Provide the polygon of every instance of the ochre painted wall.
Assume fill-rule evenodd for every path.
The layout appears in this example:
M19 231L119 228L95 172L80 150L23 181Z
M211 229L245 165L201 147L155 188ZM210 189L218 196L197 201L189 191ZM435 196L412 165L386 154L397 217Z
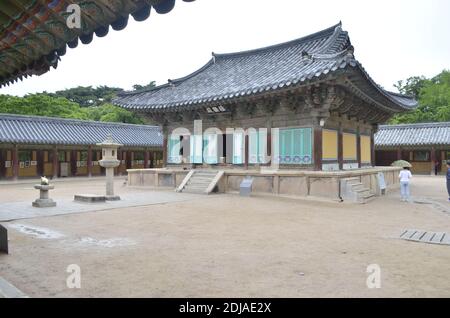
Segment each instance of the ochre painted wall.
M21 168L19 166L19 177L36 177L37 175L37 167L35 166L29 166L31 167L27 167Z
M411 162L412 166L411 172L417 174L431 174L432 169L431 166L431 162Z
M53 174L53 165L54 164L46 162L48 163L44 163L44 175L48 177L52 176Z
M25 167L25 162L19 162L19 177L33 177L37 176L37 166L33 166ZM37 159L37 155L36 151L31 151L31 161L36 161Z
M7 168L6 169L5 173L6 177L12 177L13 173L12 168L12 154L10 150L9 149L6 153L6 161L10 161L11 165L11 167Z
M325 160L337 160L338 158L338 133L336 130L332 130L324 129L322 132L322 158Z
M370 136L361 135L360 137L361 149L361 162L364 163L371 163L371 138Z
M344 160L357 160L357 147L356 142L357 144L357 139L356 134L344 133L343 134L343 154Z
M87 167L77 167L77 175L80 176L86 175L88 174L87 169Z
M95 175L100 175L101 173L101 167L98 165L94 165L92 168L92 174Z

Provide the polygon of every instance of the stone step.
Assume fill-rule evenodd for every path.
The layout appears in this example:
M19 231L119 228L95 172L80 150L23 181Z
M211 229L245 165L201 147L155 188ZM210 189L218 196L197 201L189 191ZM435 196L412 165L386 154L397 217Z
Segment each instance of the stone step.
M204 175L202 176L210 176L215 175L213 176L217 175L217 172L196 172L195 171L194 176Z
M188 184L196 183L199 184L209 184L213 181L211 180L191 180Z
M208 178L210 179L202 178L191 178L190 181L205 182L210 182L214 180L214 178Z
M376 196L372 194L369 196L364 198L364 203L367 203L375 199L376 197Z
M205 194L208 189L220 172L221 171L209 170L197 170L192 173L189 179L184 186L184 187L180 192L194 193L201 194Z
M192 176L190 180L213 180L215 176L210 177L206 177L200 176L202 177L196 176Z
M368 188L360 188L362 189L357 189L353 191L358 194L368 192L370 193L370 189Z
M368 196L373 194L369 191L371 190L363 190L365 191L357 192L356 194L358 198L363 198L367 196Z
M357 200L356 198L357 201L361 200L364 200L372 196L373 195L369 193L365 193L367 194L357 196Z
M373 194L369 193L365 193L357 196L357 200L364 199L371 197Z
M192 182L205 183L211 183L209 182L213 181L213 179L209 180L203 179L192 179L188 181Z
M200 182L205 182L203 183L207 182L211 182L214 180L212 179L199 179L193 178L189 180L191 181Z
M352 181L356 181L361 182L360 178L356 177L350 177L352 178L348 178L342 179L347 182Z
M364 185L361 183L356 183L354 184L350 184L350 187L351 185L353 191L364 189Z
M203 187L205 188L209 186L211 184L209 183L199 183L191 182L193 183L189 183L185 186L188 187L193 187L191 186L199 187Z
M214 180L214 178L197 178L193 177L195 178L191 178L191 180L200 181L206 182L210 182Z
M207 181L203 181L191 180L192 181L188 182L188 185L191 184L209 185L212 181L212 180Z

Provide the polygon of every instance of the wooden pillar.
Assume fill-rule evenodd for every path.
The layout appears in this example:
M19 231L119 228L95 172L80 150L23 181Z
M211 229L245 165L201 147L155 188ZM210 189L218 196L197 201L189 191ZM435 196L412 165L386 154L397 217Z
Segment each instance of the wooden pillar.
M163 126L162 130L163 134L163 167L165 167L167 166L168 154L168 128L167 126Z
M149 152L149 168L154 168L154 163L155 157L154 159L154 154L153 152Z
M372 125L371 138L370 146L371 148L371 164L374 168L376 166L375 149L375 141L374 137L379 128L378 125Z
M441 151L441 170L440 172L444 173L447 171L446 160L447 162L446 152L447 151Z
M53 177L54 179L58 178L59 165L58 150L56 146L55 146L52 151L53 153L53 159L52 163L53 169Z
M3 179L5 177L6 173L5 160L6 162L6 155L5 150L1 149L0 150L0 179Z
M360 130L358 126L356 134L356 144L357 158L358 168L360 168L362 167L361 158L361 139Z
M314 170L318 171L322 171L322 129L320 126L314 128Z
M168 148L167 150L168 146L168 140L167 136L164 136L163 143L163 167L165 167L167 166L168 152L167 154Z
M120 162L121 165L122 163L123 151L122 149L118 149L117 152L117 158Z
M92 167L93 169L92 161L93 155L92 150L92 146L88 146L87 164L88 177L92 177Z
M11 150L12 158L12 170L13 180L17 180L19 176L19 155L18 146L16 145L14 145L12 151Z
M76 176L77 174L77 152L76 150L72 150L70 153L70 168L71 176Z
M119 166L115 168L114 167L114 171L115 175L117 175L121 176L122 174L122 168L121 170L122 164L122 149L118 148L117 151L117 159L119 162Z
M433 146L431 149L430 157L431 163L431 175L435 175L435 170L436 154L436 150Z
M340 126L338 132L338 158L339 170L343 170L344 166L343 149L343 131L342 126Z
M271 128L266 128L268 129L267 134L267 159L268 161L270 157L271 159L272 153L272 139ZM266 162L266 164L271 164L271 162Z
M144 168L147 169L149 168L149 152L150 151L146 150L144 152Z
M43 176L44 174L44 151L42 150L38 150L37 153L37 173L39 176Z
M397 160L402 160L402 150L403 149L399 148L397 150Z
M248 169L249 165L249 142L248 129L245 134L245 143L244 147L245 151L245 157L244 168L247 169Z
M131 169L132 167L132 152L128 150L126 152L126 169Z

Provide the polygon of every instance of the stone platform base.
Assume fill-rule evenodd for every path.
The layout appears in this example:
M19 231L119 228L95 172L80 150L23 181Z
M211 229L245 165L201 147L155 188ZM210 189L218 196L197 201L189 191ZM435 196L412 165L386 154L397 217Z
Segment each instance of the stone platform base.
M120 196L107 196L109 195L105 196L106 201L119 201L121 200Z
M81 194L79 195L75 195L74 197L74 201L78 202L89 203L103 203L106 201L106 197L102 195L86 194Z
M346 171L314 171L295 169L285 169L273 170L260 168L252 170L238 169L225 169L222 177L217 184L219 193L239 193L241 181L249 177L253 178L252 193L256 193L307 198L317 198L331 200L337 202L343 202L341 190L341 184L350 178L356 180L369 195L382 196L378 175L381 172L384 176L384 185L387 191L399 189L398 173L402 168L394 167L375 167L373 168L364 168ZM128 186L135 187L147 187L178 188L188 174L190 170L175 167L159 169L128 169ZM209 168L196 168L195 171L219 171L219 166Z
M56 207L57 204L51 199L36 199L32 204L33 207L41 208Z

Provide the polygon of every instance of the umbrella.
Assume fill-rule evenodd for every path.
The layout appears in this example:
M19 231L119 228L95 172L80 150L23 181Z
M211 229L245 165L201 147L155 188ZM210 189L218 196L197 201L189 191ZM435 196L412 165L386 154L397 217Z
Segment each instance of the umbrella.
M406 168L404 167L408 168L410 168L413 166L410 163L404 160L399 160L394 162L390 165L392 166Z

